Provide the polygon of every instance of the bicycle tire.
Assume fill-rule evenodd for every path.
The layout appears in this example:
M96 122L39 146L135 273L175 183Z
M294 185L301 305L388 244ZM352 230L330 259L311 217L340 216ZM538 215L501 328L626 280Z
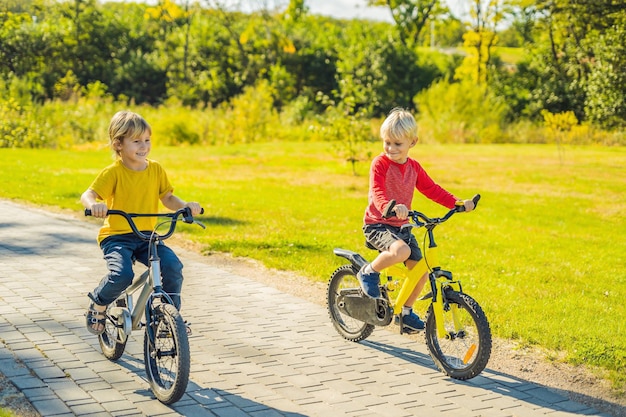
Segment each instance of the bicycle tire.
M186 326L181 315L173 305L167 304L161 304L154 307L154 322L150 325L154 333L154 343L151 342L147 325L144 334L144 362L148 381L153 392L158 400L167 405L177 402L184 394L188 385L190 369L190 352Z
M371 335L375 327L374 325L363 322L353 318L341 312L337 305L337 297L341 289L354 288L360 285L351 265L343 265L333 272L329 281L327 288L327 305L330 319L334 327L341 336L347 340L357 342L365 339Z
M117 326L107 318L105 326L105 331L98 337L101 350L104 356L111 361L116 361L123 355L128 338L123 336L123 342L121 341L122 335ZM119 299L114 303L118 307L126 307L126 303L124 299ZM107 315L111 308L112 304L107 309Z
M464 326L464 331L445 338L438 338L433 305L429 307L425 324L425 337L428 350L437 367L444 373L454 379L463 380L470 379L480 374L486 366L490 357L492 345L491 331L489 323L485 314L480 306L473 298L466 294L447 289L445 295L450 307L444 313L444 326L447 332L453 332L454 326L451 310L452 306L458 306L458 319Z

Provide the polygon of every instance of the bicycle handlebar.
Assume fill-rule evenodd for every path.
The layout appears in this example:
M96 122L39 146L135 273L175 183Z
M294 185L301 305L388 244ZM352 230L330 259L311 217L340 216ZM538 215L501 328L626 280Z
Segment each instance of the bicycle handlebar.
M418 227L429 225L434 225L442 223L448 220L453 214L465 211L465 206L460 202L445 215L439 218L430 218L423 213L413 210L409 211L408 215ZM395 204L396 204L395 200L391 200L383 213L383 218L387 218L393 216ZM472 199L476 208L481 197L480 194L476 194Z
M111 209L107 211L107 216L112 214L121 216L126 219L134 234L143 240L150 241L154 236L161 240L167 239L173 234L178 218L182 216L185 223L191 224L195 223L204 228L206 227L200 222L194 219L188 206L171 213L157 213L153 214L137 213L128 213L124 211ZM137 217L165 217L170 218L170 229L164 234L153 233L147 234L137 229L133 219ZM92 214L90 209L84 209L85 216L91 216ZM200 215L204 213L204 209L201 209Z

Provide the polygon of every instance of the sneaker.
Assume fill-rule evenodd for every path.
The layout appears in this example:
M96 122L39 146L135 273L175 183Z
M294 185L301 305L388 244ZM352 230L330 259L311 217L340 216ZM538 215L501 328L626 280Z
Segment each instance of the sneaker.
M402 318L403 328L403 332L408 333L413 333L421 331L425 328L424 322L420 318L420 317L411 310L410 314L404 315ZM395 323L399 325L399 316L395 316Z
M359 281L362 289L366 295L372 298L380 298L380 291L379 287L380 279L380 274L376 272L368 273L364 273L364 269L368 266L365 264L357 274L357 278Z

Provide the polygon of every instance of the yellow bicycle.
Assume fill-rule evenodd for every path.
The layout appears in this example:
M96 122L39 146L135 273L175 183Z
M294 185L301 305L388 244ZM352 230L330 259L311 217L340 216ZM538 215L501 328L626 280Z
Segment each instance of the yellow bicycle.
M439 369L452 378L466 380L475 377L484 370L490 357L492 344L491 329L486 316L479 304L462 290L461 282L454 279L451 272L440 268L436 256L435 227L445 222L456 213L464 211L464 206L458 205L441 218L431 218L418 211L409 211L410 222L404 226L412 228L412 233L421 228L425 229L422 251L424 256L411 271L402 262L381 271L380 298L373 299L363 293L356 275L368 261L356 252L337 248L333 250L335 254L348 260L350 264L341 266L331 274L327 290L327 305L331 321L339 334L348 340L358 342L370 336L376 326L388 326L398 315L400 332L403 328L401 310L419 280L427 271L431 290L419 300L430 300L425 322L425 341L430 355ZM394 201L387 209L386 217L392 216ZM476 195L473 200L476 206L481 196Z

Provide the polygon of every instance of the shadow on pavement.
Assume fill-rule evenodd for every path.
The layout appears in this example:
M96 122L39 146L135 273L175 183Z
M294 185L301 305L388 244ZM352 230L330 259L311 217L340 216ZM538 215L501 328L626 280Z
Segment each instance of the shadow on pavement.
M550 408L556 411L567 411L573 413L580 412L581 415L588 415L589 408L577 410L568 408L570 399L579 403L587 404L591 407L604 411L620 409L623 410L614 416L626 416L626 410L619 405L608 401L592 397L572 391L548 387L513 376L486 368L481 374L467 381L463 381L449 378L450 383L479 387L501 395L513 398L519 401L537 405L537 406ZM366 340L360 343L405 361L438 370L429 355L424 354L407 349L401 348L378 342Z
M240 396L231 392L214 387L210 388L200 386L192 381L193 373L192 373L184 396L176 403L168 407L185 416L207 415L207 409L218 415L238 415L242 412L257 415L275 415L293 417L308 417L299 413L280 410L272 407ZM134 393L148 397L154 401L158 401L148 386L143 360L130 355L124 354L117 363L142 378L145 382L144 387L139 387Z

